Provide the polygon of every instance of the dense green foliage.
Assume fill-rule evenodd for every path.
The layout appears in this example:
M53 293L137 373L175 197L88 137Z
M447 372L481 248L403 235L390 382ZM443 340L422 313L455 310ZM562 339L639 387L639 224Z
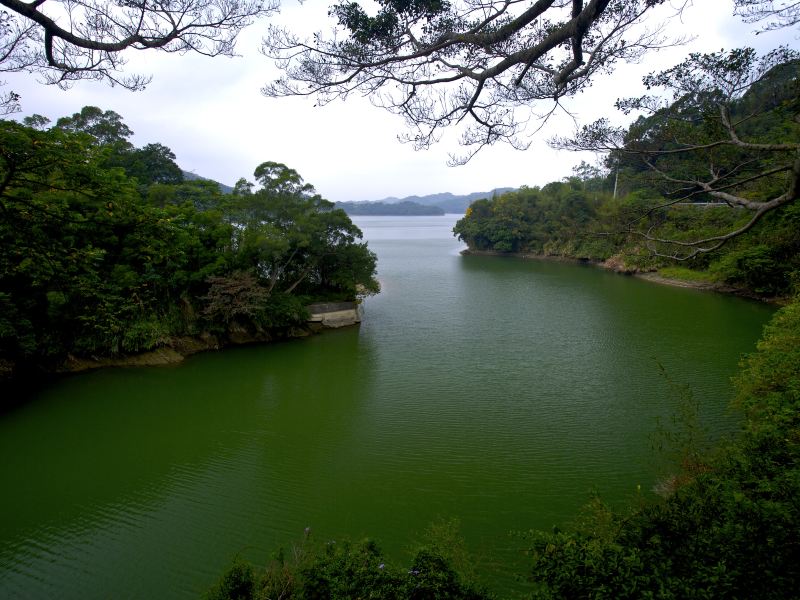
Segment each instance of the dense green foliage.
M746 412L743 432L715 455L688 465L671 479L667 496L658 502L642 504L626 514L614 514L598 503L572 532L533 533L532 553L534 560L531 576L538 585L536 598L795 598L800 584L800 545L796 534L800 528L800 315L800 302L793 303L777 313L754 354L746 359L736 381L738 405Z
M172 336L210 333L223 338L232 330L260 334L304 323L306 302L325 299L348 300L377 290L374 256L360 240L361 234L345 214L320 197L294 171L278 163L265 163L256 171L262 188L224 197L211 181L183 181L170 150L156 143L137 150L126 139L132 134L117 114L90 107L46 130L46 120L32 117L25 125L9 121L0 121L0 362L7 371L11 365L56 365L68 355L100 356L143 351L168 343Z
M457 221L454 231L471 249L504 252L526 252L551 255L565 255L594 259L605 259L614 253L620 242L616 237L604 235L604 228L612 227L629 208L620 202L610 202L606 193L583 190L583 182L553 182L540 189L524 187L492 199L479 200L472 203L463 219Z
M488 197L493 197L513 189L509 187L496 188L487 192L474 192L467 194L453 194L448 192L431 194L420 196L415 195L405 197L400 199L392 197L386 198L376 202L380 203L393 205L407 202L428 207L435 207L443 210L445 214L464 214L471 203L476 200Z
M402 201L394 203L374 202L339 202L335 205L343 210L350 215L367 215L400 216L445 215L445 210L437 206L428 206L410 201Z
M304 599L349 600L355 598L390 600L488 600L491 596L472 580L471 567L451 523L432 526L438 539L430 539L418 548L407 567L394 566L383 554L375 542L368 540L357 543L331 541L322 545L314 543L308 537L287 556L283 550L263 569L257 569L238 558L207 595L207 600L264 600L275 598L300 600Z
M642 192L633 192L618 200L605 191L590 191L588 184L602 186L602 179L588 182L572 179L566 182L555 182L540 188L522 188L491 200L478 200L471 205L464 218L457 222L454 231L472 250L531 254L574 258L601 262L610 259L617 261L629 270L651 270L675 265L670 259L656 256L634 236L626 231L627 224L636 221L674 238L691 238L725 230L747 218L743 213L724 206L680 205L649 212L654 201ZM685 263L685 267L707 273L706 280L719 282L767 296L792 294L800 280L800 207L794 203L769 214L747 234L731 241L712 255L701 255Z
M673 258L686 259L685 267L706 273L704 279L735 286L763 296L790 295L796 290L800 274L800 210L797 206L800 138L798 94L800 63L791 52L779 49L758 59L750 49L693 56L674 68L644 79L647 86L669 88L677 95L667 104L651 96L618 101L620 108L647 112L624 131L611 127L605 119L584 127L574 139L557 141L557 145L573 149L611 149L607 163L611 170L604 174L582 163L573 177L538 188L524 188L495 199L475 201L453 231L474 250L562 256L601 261L612 259L614 266L632 270L650 270L674 264ZM787 63L773 64L789 56Z

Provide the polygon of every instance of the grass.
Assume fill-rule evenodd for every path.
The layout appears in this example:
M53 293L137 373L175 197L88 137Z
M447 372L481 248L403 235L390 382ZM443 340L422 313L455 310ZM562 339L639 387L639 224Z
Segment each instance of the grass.
M698 271L679 266L664 267L659 269L658 274L666 278L686 281L708 283L714 283L718 281L716 277L710 273L705 271Z

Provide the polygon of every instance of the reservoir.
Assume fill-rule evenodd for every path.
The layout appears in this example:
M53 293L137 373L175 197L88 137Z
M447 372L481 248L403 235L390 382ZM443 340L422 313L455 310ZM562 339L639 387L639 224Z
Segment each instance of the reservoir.
M362 217L354 219L377 254L382 293L364 302L362 325L304 339L196 355L178 366L106 370L66 377L37 390L0 416L0 598L199 598L237 554L262 565L276 549L301 541L306 527L320 540L372 537L401 564L411 543L435 520L455 518L487 584L509 596L523 588L513 579L524 572L526 541L518 532L568 524L594 490L614 506L650 491L664 473L665 456L653 450L653 435L691 395L712 438L734 429L738 418L728 410L730 382L743 353L750 352L774 309L756 302L647 282L582 265L458 254L463 247L451 234L456 217Z

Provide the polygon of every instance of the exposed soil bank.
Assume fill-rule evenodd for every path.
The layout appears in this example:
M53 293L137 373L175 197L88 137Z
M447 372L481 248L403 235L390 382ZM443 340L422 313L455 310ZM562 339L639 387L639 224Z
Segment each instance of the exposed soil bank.
M18 378L45 376L73 373L109 367L126 367L161 366L178 364L193 354L235 346L279 341L310 336L326 329L332 329L359 324L361 319L360 306L354 302L315 304L307 307L310 317L305 326L278 330L253 332L233 324L222 337L205 332L194 336L178 336L170 338L161 346L153 350L135 354L106 357L78 357L70 355L60 364L48 367L29 368L20 373L19 365L0 359L0 382Z
M546 255L530 253L506 253L488 250L484 251L480 250L465 249L461 251L462 255L506 257L557 262L563 262L593 265L623 275L631 276L664 285L710 291L744 297L774 304L783 305L787 303L787 299L779 297L766 297L746 289L715 282L699 281L693 281L667 277L656 271L645 271L625 265L621 257L615 256L603 261L587 258Z

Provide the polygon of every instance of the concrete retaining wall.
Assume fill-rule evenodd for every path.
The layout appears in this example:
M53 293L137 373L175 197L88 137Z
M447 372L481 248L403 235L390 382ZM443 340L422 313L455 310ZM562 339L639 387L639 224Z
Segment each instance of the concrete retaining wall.
M361 322L361 318L360 305L354 302L343 302L339 303L318 303L307 306L310 315L309 322L320 324L324 327L329 328L335 328L357 324Z

